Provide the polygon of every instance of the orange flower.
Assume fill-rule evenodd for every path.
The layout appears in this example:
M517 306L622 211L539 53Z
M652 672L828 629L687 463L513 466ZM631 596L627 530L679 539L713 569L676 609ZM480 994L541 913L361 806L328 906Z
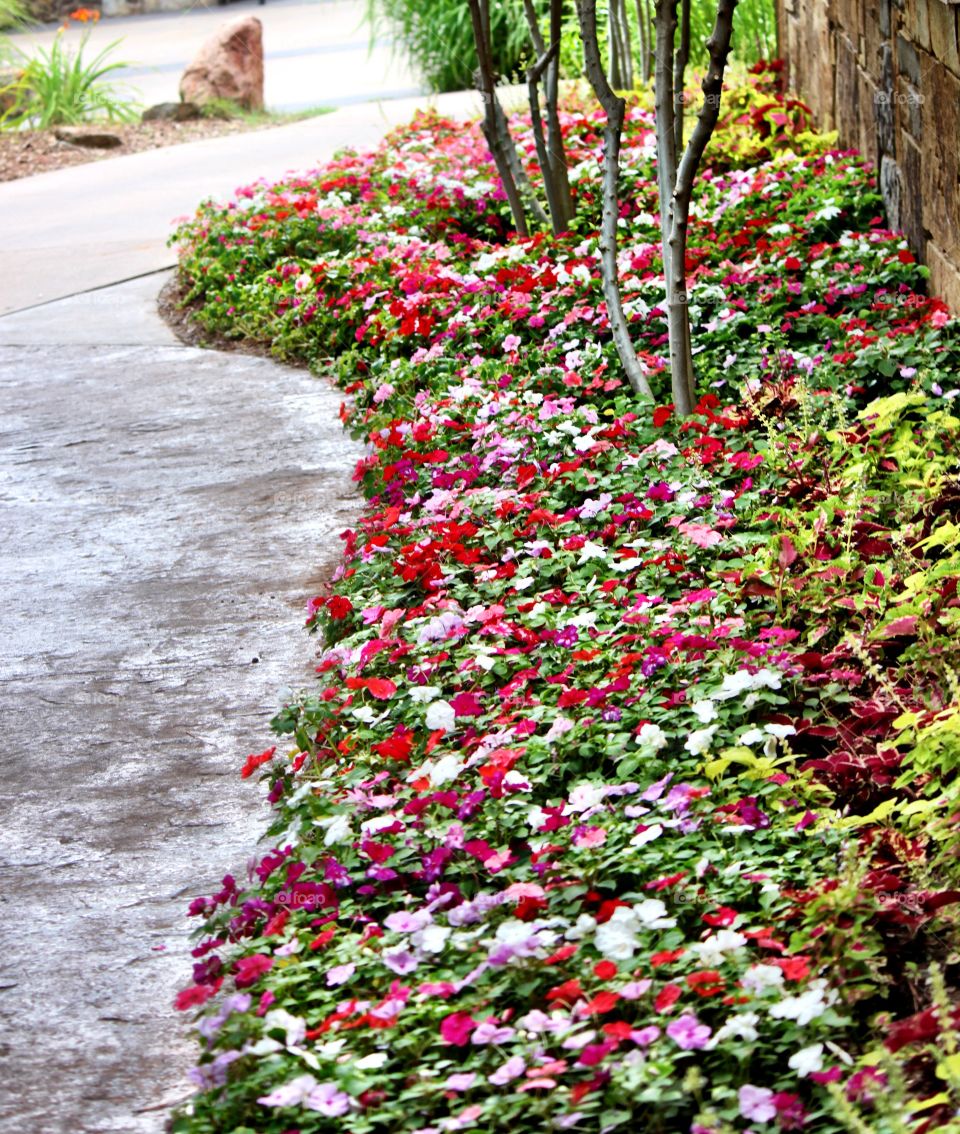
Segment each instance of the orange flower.
M91 22L95 23L99 21L101 14L99 10L92 9L81 7L70 13L67 19L82 23L86 23Z

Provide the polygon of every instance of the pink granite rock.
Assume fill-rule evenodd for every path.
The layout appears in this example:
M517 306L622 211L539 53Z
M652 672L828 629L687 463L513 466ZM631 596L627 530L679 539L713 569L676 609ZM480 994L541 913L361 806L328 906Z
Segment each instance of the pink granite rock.
M264 109L264 81L262 27L261 21L254 17L244 17L225 26L204 43L196 57L184 73L180 85L181 100L202 105L218 99L228 100L250 110Z

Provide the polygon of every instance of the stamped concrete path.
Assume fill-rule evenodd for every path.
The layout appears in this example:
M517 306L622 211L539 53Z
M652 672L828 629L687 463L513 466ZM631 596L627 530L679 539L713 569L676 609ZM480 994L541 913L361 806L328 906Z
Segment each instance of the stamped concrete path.
M190 974L185 907L192 894L211 891L225 871L241 872L265 823L258 790L237 777L244 756L269 744L268 721L287 687L308 683L314 646L300 628L305 604L335 565L341 531L358 509L350 474L358 452L338 427L339 395L320 381L262 359L203 351L179 345L155 314L155 299L172 257L165 244L170 218L242 182L320 160L345 143L369 144L391 123L410 116L410 103L344 109L312 123L127 157L0 186L0 311L0 360L0 734L4 761L0 792L0 1127L3 1134L153 1134L163 1129L170 1103L187 1096L192 1050L170 1000ZM442 108L461 111L470 102L455 97Z

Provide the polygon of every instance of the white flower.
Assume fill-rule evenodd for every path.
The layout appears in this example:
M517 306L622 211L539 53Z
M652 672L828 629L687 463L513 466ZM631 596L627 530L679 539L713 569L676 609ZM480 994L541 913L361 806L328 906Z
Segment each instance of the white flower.
M639 847L658 838L662 833L664 828L660 823L652 825L642 832L634 836L630 841L630 845Z
M605 546L594 541L586 540L579 553L578 564L583 564L592 559L606 559L607 555L607 550Z
M724 960L727 953L732 952L744 946L748 940L745 936L735 931L728 929L724 929L708 937L705 941L693 944L689 947L689 951L698 956L701 965L711 968L719 966Z
M463 770L465 764L454 755L447 755L437 760L429 772L429 778L432 787L437 787L454 780Z
M304 1040L306 1032L306 1024L304 1020L294 1016L282 1008L269 1010L264 1017L265 1030L279 1029L285 1031L285 1042L288 1047L295 1046Z
M758 964L750 967L741 979L742 986L748 991L758 994L769 988L782 986L784 979L782 971L778 966Z
M373 1052L356 1061L354 1065L357 1069L368 1070L376 1070L382 1068L389 1058L387 1052Z
M770 1008L770 1017L782 1019L792 1019L801 1027L822 1015L836 998L836 993L826 991L826 982L818 980L811 983L807 990L798 996L788 996Z
M349 818L345 815L339 814L325 819L315 820L315 825L326 830L324 845L328 846L349 840L353 834Z
M632 908L632 912L642 925L648 928L673 928L676 924L676 918L666 917L667 907L661 899L650 898L643 901Z
M412 686L409 690L409 697L416 703L426 703L435 699L439 694L439 688L428 685L423 686Z
M638 945L637 928L637 920L630 908L618 907L607 922L597 927L595 938L596 949L607 959L617 961L631 959Z
M754 728L747 731L739 737L737 743L743 745L750 747L765 740L765 735L763 731L757 728Z
M813 1072L819 1072L823 1066L823 1058L824 1046L821 1042L799 1050L788 1060L788 1066L797 1073L799 1078L805 1078Z
M758 1037L759 1014L754 1012L743 1012L729 1017L726 1021L713 1035L708 1044L708 1048L713 1049L730 1039L740 1039L746 1042L754 1042Z
M651 723L646 723L641 728L637 736L637 743L648 746L655 750L659 750L666 746L668 739L666 735L658 725Z
M584 913L579 915L577 921L566 931L564 935L567 940L579 940L592 934L597 925L595 918L588 914Z
M425 723L427 728L432 731L439 729L449 733L455 729L455 713L452 706L445 700L431 702L427 710Z
M415 934L412 938L413 943L428 953L438 954L444 950L448 938L452 931L450 927L434 924L428 926L421 931Z
M587 782L578 785L572 790L569 797L568 806L570 810L577 812L587 811L599 805L606 796L606 788L600 785Z
M694 714L702 724L706 724L717 718L717 711L715 703L710 699L695 701L690 707Z
M794 726L790 725L770 724L764 726L767 733L779 739L783 739L789 736L797 734Z
M708 751L713 737L717 730L718 726L714 725L705 728L691 732L684 745L685 750L694 755L700 755Z

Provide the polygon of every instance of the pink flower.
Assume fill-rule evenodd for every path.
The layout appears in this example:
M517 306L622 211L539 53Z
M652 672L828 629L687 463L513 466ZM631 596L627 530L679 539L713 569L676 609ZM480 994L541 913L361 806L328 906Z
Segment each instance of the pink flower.
M743 1085L738 1092L739 1112L742 1117L752 1121L763 1123L771 1121L777 1115L776 1107L774 1103L774 1094L770 1089L747 1085Z
M461 1092L469 1090L476 1082L478 1077L477 1073L473 1072L468 1072L464 1073L456 1073L449 1076L444 1085L444 1089L456 1092Z
M510 352L516 350L520 345L521 341L518 336L511 334L505 337L502 344L504 352Z
M466 1012L456 1012L444 1018L440 1026L440 1033L446 1043L458 1046L462 1046L467 1044L473 1032L477 1026L477 1022Z
M679 525L679 531L686 536L696 545L703 548L710 548L720 542L723 538L721 533L704 524L689 522L684 522Z
M579 849L600 847L606 842L607 836L607 832L605 828L601 827L582 827L576 833L572 841L574 846Z
M683 1050L692 1050L704 1048L707 1044L711 1035L711 1029L707 1026L700 1023L694 1015L686 1014L671 1022L667 1027L667 1034Z
M335 987L345 983L351 978L356 969L355 963L347 963L342 965L331 968L326 975L326 982L329 987Z
M514 1056L501 1066L488 1077L488 1081L495 1086L504 1086L524 1073L526 1069L525 1061L519 1056Z
M256 983L259 978L273 967L274 959L268 955L258 954L240 958L236 963L234 971L235 983L238 988L248 987Z

